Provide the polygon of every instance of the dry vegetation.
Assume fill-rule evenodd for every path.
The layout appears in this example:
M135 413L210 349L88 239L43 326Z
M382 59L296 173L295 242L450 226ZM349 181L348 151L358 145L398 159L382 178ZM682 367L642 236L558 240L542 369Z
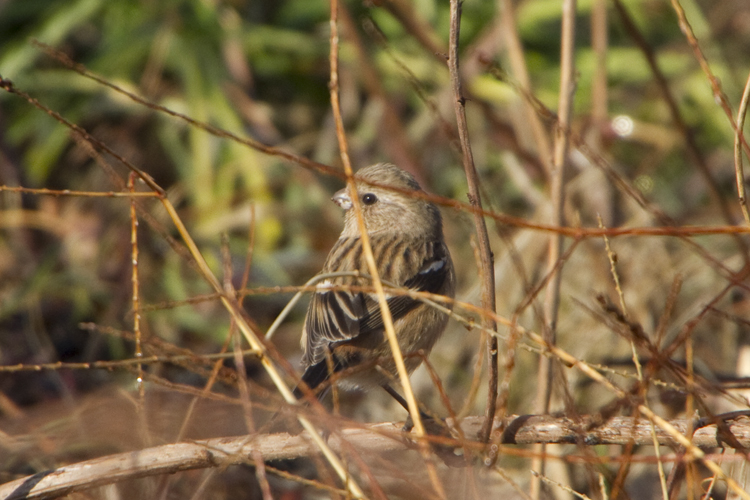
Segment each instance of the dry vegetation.
M84 498L409 498L749 498L750 409L745 392L750 375L750 258L742 163L750 150L742 135L750 54L750 9L745 0L624 0L579 2L547 0L464 2L459 45L452 44L451 3L428 0L341 3L331 38L331 5L323 0L134 2L122 0L0 2L0 488L0 499L63 495ZM294 385L305 302L283 309L319 268L341 227L340 210L327 200L344 183L344 145L354 167L389 160L414 173L442 208L459 281L454 322L411 384L424 409L447 421L405 441L399 430L407 414L384 395L336 392L322 405L290 406L286 387ZM481 427L497 380L494 427L486 443ZM494 266L490 272L482 262L482 221L486 222ZM489 366L487 329L497 328L497 372ZM461 100L447 62L460 62ZM466 197L474 188L480 196L484 218ZM495 313L488 294L489 272L494 273Z

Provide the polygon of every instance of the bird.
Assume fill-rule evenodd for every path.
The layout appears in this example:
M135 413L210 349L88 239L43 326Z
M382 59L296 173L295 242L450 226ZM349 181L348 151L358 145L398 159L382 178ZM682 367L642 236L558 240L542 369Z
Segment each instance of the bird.
M337 241L330 251L320 274L359 272L360 276L327 277L317 284L308 308L301 339L303 374L294 394L299 398L304 394L303 385L314 391L327 383L333 374L352 368L358 368L337 383L344 389L370 389L380 385L406 409L406 402L388 383L397 373L376 293L348 289L347 286L372 287L369 268L365 259L361 234L353 204L354 191L344 188L333 195L332 200L345 211L344 227ZM361 169L353 176L364 222L380 279L412 291L427 292L454 298L456 277L450 253L444 241L441 213L436 205L422 198L410 196L411 192L422 192L420 185L411 174L390 163L378 163ZM404 355L418 351L429 353L446 328L448 314L411 297L401 294L386 295L399 347ZM405 356L406 369L410 373L420 365L422 356ZM317 393L320 400L327 391L330 385ZM446 306L452 309L452 300Z

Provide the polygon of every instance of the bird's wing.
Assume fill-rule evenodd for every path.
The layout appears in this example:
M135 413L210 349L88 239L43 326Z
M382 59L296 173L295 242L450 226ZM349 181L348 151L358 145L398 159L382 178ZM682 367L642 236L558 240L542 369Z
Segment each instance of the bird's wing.
M346 341L384 329L382 314L375 294L332 289L328 291L317 291L312 298L305 326L307 341L304 364L309 365L320 362L325 356L325 350L333 344ZM441 290L450 272L449 258L441 245L428 245L432 251L427 255L418 271L403 282L402 286L413 291L437 293ZM404 295L397 295L387 299L392 318L396 321L420 304L420 300Z
M444 256L433 254L430 259L426 260L417 273L406 280L402 286L408 290L420 292L439 293L443 286L450 271L448 263ZM368 309L366 314L360 321L360 336L369 332L384 330L384 325L382 315L382 311L377 302L377 298L373 295L369 299L374 302ZM422 302L417 299L406 295L397 295L386 300L394 322L404 316Z

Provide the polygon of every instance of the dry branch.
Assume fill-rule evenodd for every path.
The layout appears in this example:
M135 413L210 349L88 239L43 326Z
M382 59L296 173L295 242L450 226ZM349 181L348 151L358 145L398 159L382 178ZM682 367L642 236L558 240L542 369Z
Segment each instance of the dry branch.
M268 461L306 456L318 452L305 433L295 436L280 434L217 438L186 443L169 444L141 450L102 457L40 473L0 485L0 500L51 498L125 480L189 470L253 462L253 454L260 454ZM591 419L576 422L564 417L524 415L495 420L493 432L502 431L501 444L569 443L626 445L630 444L648 446L653 444L652 427L647 419L635 420L631 417L615 417L602 426L594 426ZM331 448L340 453L343 439L360 452L406 451L413 448L412 442L403 439L400 423L380 423L361 428L348 428L330 438ZM750 417L743 413L735 419L726 421L725 431L701 421L682 419L670 421L671 425L684 435L690 427L697 428L692 437L693 445L705 449L725 446L730 437L727 432L744 447L750 447ZM483 417L468 417L461 422L461 432L467 436L476 436L483 422ZM435 437L444 445L454 446L460 450L473 449L481 452L485 447L477 441L450 441ZM671 434L657 427L656 435L660 445L675 447L680 445ZM567 460L576 461L582 457L568 456Z
M479 187L480 182L475 166L469 138L468 124L466 119L465 106L459 70L459 41L461 10L459 0L451 0L451 21L449 55L448 62L454 101L454 108L461 147L463 164L469 190L468 197L473 208L483 209ZM481 300L482 309L494 313L496 309L496 295L494 262L488 232L484 218L479 212L474 212L474 224L476 229L482 285ZM498 341L494 335L487 337L488 365L488 393L485 413L486 424L481 431L482 441L487 442L490 436L490 423L494 421L498 391ZM497 327L496 323L490 316L482 316L482 325L486 331L495 332Z

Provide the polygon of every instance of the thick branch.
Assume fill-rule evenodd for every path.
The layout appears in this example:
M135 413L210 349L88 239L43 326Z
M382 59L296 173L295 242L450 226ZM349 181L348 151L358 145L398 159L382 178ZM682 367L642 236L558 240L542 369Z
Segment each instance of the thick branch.
M278 460L310 455L319 452L303 433L299 435L277 434L210 439L188 443L169 444L137 451L102 457L40 473L0 485L0 500L51 498L125 480L189 470L253 462L252 455L257 452L267 460ZM652 429L648 419L634 421L632 417L615 417L604 425L594 427L589 421L577 422L567 418L526 415L509 417L495 421L494 430L504 429L500 442L506 444L561 443L581 443L585 445L613 444L618 445L632 444L646 446L653 445ZM405 451L412 449L411 442L403 440L400 431L401 423L380 423L361 428L345 429L330 438L331 448L340 452L343 440L361 452ZM684 435L690 425L697 429L692 437L692 443L701 448L726 447L731 435L724 434L714 425L701 426L701 422L678 419L669 423ZM741 446L750 447L750 418L743 415L726 422L726 429ZM483 422L483 417L469 417L461 421L461 430L465 436L476 435ZM660 445L678 447L679 443L672 436L657 426L656 435ZM474 441L454 441L455 447L482 449L482 444Z

